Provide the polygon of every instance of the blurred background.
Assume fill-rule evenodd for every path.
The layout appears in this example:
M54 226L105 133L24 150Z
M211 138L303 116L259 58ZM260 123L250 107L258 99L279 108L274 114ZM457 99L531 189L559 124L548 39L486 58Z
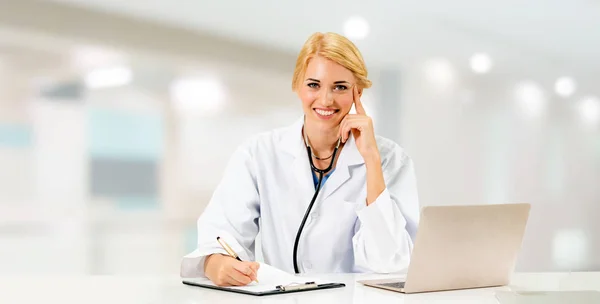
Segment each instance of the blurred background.
M352 39L363 53L374 85L362 98L379 134L391 138L404 147L415 162L421 205L481 204L527 202L533 206L517 271L553 271L600 270L600 60L600 2L591 0L553 1L483 1L467 0L424 2L376 0L369 1L238 1L0 0L0 274L178 274L180 258L195 248L195 221L204 209L231 153L247 136L291 123L302 115L300 102L291 90L291 78L297 53L308 36L315 32L338 32Z

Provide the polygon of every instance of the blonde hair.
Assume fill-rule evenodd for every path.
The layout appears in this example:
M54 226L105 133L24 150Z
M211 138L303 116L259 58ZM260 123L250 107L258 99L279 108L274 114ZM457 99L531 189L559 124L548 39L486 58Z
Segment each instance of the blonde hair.
M298 56L292 80L292 90L297 91L299 86L302 82L308 64L311 58L318 56L328 59L344 67L352 72L356 78L359 89L370 88L372 83L367 77L368 73L362 55L358 49L350 40L343 36L335 33L320 33L318 32L311 35L304 44Z

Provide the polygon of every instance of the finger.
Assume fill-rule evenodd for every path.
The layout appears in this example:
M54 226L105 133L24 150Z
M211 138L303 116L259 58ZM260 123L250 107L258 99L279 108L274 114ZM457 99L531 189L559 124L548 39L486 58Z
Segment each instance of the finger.
M366 111L365 110L360 99L360 97L357 86L356 85L354 91L355 91L354 95L354 99L355 107L357 114L364 115L366 115Z
M344 128L345 126L345 130L344 132L346 136L346 140L348 139L350 132L354 129L361 129L362 121L364 120L364 116L362 116L358 114L353 114L355 115L348 115L348 116L345 121Z
M344 124L343 135L343 142L345 143L348 139L351 131L354 125L354 123L352 119L348 119Z
M260 263L256 262L252 262L250 265L250 267L254 269L256 271L258 271L260 267Z
M260 267L260 264L256 262L252 262L250 265L250 267L253 271L253 275L252 279L255 280L257 280L258 275L258 271Z
M350 115L347 115L342 124L340 129L341 131L341 135L342 141L344 144L347 140L349 135L350 128L349 127L349 122L351 118Z
M246 275L253 281L255 281L257 280L258 270L254 263L248 263L248 267L249 271L245 272L242 273Z
M351 131L354 136L355 136L355 138L361 134L362 134L362 132L368 128L368 121L365 120L364 117L353 117L355 118L348 119L346 122L345 127L347 130L347 137Z
M348 116L348 113L342 120L340 123L339 132L339 136L341 139L343 143L344 140L344 128L345 122Z
M259 264L255 262L243 262L241 263L237 263L234 265L234 269L235 269L241 273L249 277L252 281L257 280L257 273L259 266Z
M244 285L246 285L253 281L251 277L254 273L252 269L245 263L236 263L233 265L233 269L231 269L227 273L231 278L240 283Z
M249 263L242 262L238 262L238 263L233 264L233 268L239 272L247 276L251 275L254 271L251 267Z
M231 271L227 273L229 283L232 285L237 286L244 286L249 284L249 283L253 281L247 276L241 273L235 269L232 269Z

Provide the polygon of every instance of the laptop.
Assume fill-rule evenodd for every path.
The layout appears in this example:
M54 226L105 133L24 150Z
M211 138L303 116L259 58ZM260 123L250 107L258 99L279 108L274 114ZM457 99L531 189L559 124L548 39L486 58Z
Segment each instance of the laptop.
M405 293L412 293L486 287L503 286L509 283L521 246L530 210L530 204L500 204L497 205L447 206L429 206L422 208L420 223L411 257L411 261L405 279L362 280L358 282L367 286Z

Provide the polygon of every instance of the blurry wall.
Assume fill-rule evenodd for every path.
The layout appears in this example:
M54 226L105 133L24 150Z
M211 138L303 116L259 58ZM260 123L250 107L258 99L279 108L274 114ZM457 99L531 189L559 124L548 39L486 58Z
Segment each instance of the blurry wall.
M483 81L467 74L457 75L455 80L461 82L448 86L428 79L427 70L421 68L405 74L403 111L401 141L410 152L415 161L422 205L531 203L532 207L524 242L517 268L524 271L551 270L598 270L600 248L599 227L594 217L600 213L600 191L596 185L600 178L599 128L596 124L591 125L582 120L576 107L557 97L544 97L543 109L527 109L515 96L515 88L493 78Z
M217 36L47 2L27 1L4 1L0 13L0 223L0 273L177 273L181 256L195 247L195 222L210 197L234 148L249 135L290 124L302 114L299 102L289 88L296 54L229 40ZM482 78L452 62L412 62L402 65L370 66L374 87L364 94L365 106L374 119L377 132L395 140L406 149L415 162L422 206L435 205L530 202L533 206L518 271L600 270L600 227L593 217L600 214L598 181L600 177L600 133L597 125L583 123L574 106L548 94L515 94L515 86L524 76L518 71ZM106 67L118 67L107 74Z

